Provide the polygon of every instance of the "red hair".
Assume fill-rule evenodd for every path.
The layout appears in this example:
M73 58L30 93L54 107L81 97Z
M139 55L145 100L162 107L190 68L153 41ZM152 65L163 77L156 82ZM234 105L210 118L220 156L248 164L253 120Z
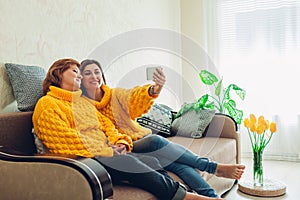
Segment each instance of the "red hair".
M73 59L69 58L63 58L65 59L60 59L54 62L48 71L46 77L43 82L43 92L46 96L46 94L49 90L49 87L52 86L60 87L61 85L61 81L62 73L68 69L69 69L71 65L75 65L79 68L80 67L80 63L77 61Z

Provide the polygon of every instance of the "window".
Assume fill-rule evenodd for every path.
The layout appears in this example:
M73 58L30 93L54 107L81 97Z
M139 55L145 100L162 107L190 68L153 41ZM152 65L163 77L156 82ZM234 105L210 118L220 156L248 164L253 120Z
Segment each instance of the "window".
M266 155L275 158L296 160L300 158L300 148L297 141L300 141L300 92L299 88L300 84L300 2L293 0L221 0L214 1L217 15L209 15L215 17L216 25L215 29L219 46L213 50L219 56L217 61L220 73L224 79L224 83L235 83L247 91L246 97L243 102L237 102L242 106L246 116L252 113L258 115L262 115L277 122L277 135L272 140L266 149ZM251 153L250 145L242 145L244 153ZM249 138L246 138L242 140L248 142Z

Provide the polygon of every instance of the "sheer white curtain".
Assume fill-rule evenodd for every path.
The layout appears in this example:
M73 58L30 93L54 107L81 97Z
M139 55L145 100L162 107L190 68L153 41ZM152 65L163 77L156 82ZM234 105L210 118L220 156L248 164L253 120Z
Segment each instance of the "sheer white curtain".
M277 131L266 149L264 154L265 158L279 159L284 160L300 160L300 54L300 2L295 0L204 0L204 13L209 12L205 17L207 22L214 21L214 28L207 26L216 40L210 45L211 38L207 40L209 49L213 56L219 71L224 79L225 86L231 83L235 83L247 91L245 101L238 102L238 107L243 109L246 118L251 112L257 116L263 115L268 119L277 123ZM242 138L242 151L243 155L251 155L251 150L249 138L242 124L240 130Z

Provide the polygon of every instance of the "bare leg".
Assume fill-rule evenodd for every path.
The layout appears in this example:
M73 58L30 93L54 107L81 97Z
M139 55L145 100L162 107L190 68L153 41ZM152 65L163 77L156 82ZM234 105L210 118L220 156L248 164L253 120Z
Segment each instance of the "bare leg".
M245 167L245 165L237 164L219 164L218 162L215 174L216 176L221 177L233 179L235 179L239 180L241 177L244 171Z
M187 192L185 197L184 200L224 200L223 198L219 198L209 197L193 193Z

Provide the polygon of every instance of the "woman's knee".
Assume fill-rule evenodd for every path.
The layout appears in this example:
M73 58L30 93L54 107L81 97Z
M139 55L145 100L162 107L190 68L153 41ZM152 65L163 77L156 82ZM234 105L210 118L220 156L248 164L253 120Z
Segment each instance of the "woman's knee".
M156 151L168 145L169 143L170 142L166 139L160 136L155 134L150 134L152 135L148 135L148 136L134 142L133 145L133 152L140 153L147 153Z
M141 139L142 140L146 141L147 142L156 142L161 140L160 136L161 138L161 136L154 134L150 134L152 135L148 135L148 136Z
M169 142L167 139L161 136L154 134L152 134L150 140L152 141L149 141L153 144L160 145L160 146L164 146L168 144Z

